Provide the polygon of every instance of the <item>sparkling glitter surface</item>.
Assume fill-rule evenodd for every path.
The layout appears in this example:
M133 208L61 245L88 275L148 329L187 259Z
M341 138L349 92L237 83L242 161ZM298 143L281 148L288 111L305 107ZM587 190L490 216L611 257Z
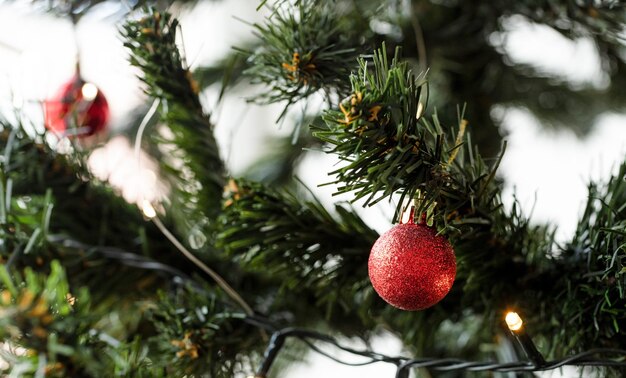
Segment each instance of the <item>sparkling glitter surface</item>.
M436 234L436 230L423 224L406 223L397 225L379 237L372 248L368 265L370 279L375 290L388 303L400 309L413 311L425 309L439 302L449 291L454 281L456 273L456 261L453 248L445 237Z

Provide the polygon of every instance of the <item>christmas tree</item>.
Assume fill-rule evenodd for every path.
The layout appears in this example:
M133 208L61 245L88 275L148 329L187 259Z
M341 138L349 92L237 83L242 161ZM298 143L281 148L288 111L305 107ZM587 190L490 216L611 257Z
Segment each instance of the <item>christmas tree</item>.
M4 110L0 115L0 336L3 341L0 369L8 376L94 377L133 376L279 377L313 351L333 359L336 348L361 357L355 364L386 363L396 367L397 376L466 376L471 371L530 372L570 365L593 366L584 373L600 376L624 376L626 363L626 160L612 176L588 185L588 199L573 237L565 242L554 241L555 226L532 223L518 202L505 199L498 167L506 151L499 113L506 105L526 108L548 128L570 128L583 137L602 114L625 110L624 5L616 1L347 1L275 1L250 4L264 19L251 25L252 33L217 62L190 68L177 14L198 7L200 3L123 2L119 7L119 35L145 92L145 106L118 128L135 148L131 165L154 165L163 197L149 197L142 192L131 202L108 180L99 178L87 162L104 139L110 109L102 91L83 77L84 66L56 95L41 103L42 119ZM576 85L524 63L513 62L503 50L501 38L514 20L545 26L569 39L588 38L598 51L603 75L603 85ZM215 132L215 115L202 94L216 92L218 102L234 94L262 107L280 106L275 122L255 125L260 128L284 128L290 134L270 141L263 155L242 174L233 174ZM323 184L349 200L326 205L297 176L304 157L322 151L338 161ZM80 25L107 2L80 0L34 2L34 6ZM405 347L400 356L366 346L384 332L395 334ZM362 209L389 208L390 231L379 233L364 218ZM230 154L249 147L234 145ZM219 114L236 120L239 114Z

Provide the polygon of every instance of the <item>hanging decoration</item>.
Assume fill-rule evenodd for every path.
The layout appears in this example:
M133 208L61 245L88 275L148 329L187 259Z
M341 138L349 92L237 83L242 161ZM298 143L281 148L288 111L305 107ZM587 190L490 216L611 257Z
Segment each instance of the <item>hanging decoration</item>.
M61 86L55 95L44 102L45 127L60 137L86 137L101 133L106 128L110 115L109 106L106 98L100 89L92 83L85 81L78 72L75 76Z
M368 266L369 276L374 289L386 302L400 309L411 311L422 310L434 305L444 298L452 287L456 274L456 260L452 246L444 236L438 234L436 229L428 226L425 222L415 223L412 215L406 224L400 223L380 236L373 246L370 254Z

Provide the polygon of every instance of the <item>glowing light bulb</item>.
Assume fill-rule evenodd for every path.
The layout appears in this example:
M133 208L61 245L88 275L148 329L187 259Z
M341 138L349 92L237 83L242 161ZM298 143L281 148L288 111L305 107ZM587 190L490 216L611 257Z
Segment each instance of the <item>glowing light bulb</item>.
M517 341L528 358L533 363L535 367L545 366L546 362L541 354L537 349L531 338L523 327L523 321L519 315L515 312L509 311L504 318L511 333Z
M145 200L143 200L142 205L142 211L145 217L149 219L156 217L156 211L149 201Z
M91 101L95 99L97 95L98 91L97 87L93 84L88 82L82 86L81 91L83 98L88 101Z
M523 321L519 315L515 312L508 312L506 315L505 320L509 329L512 331L517 331L521 329L523 324Z

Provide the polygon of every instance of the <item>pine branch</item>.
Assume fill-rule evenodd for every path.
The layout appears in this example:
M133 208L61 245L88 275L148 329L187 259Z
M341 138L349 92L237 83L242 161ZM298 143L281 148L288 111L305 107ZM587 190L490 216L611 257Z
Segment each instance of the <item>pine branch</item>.
M43 277L34 273L31 269L27 268L22 276L14 271L10 273L4 267L0 267L1 285L3 287L1 303L2 313L0 317L0 338L27 349L27 354L9 356L10 369L16 374L25 373L58 377L71 375L76 376L86 375L97 370L106 354L99 354L104 344L95 332L92 336L87 336L94 321L94 317L90 310L90 299L86 289L71 293L63 270L58 262L52 262L49 275Z
M144 71L141 78L147 85L147 93L152 97L162 99L165 103L162 116L172 134L171 138L163 135L159 142L163 145L171 144L175 151L170 151L170 158L161 162L162 168L177 191L175 198L181 198L181 203L174 203L172 207L174 211L179 206L188 210L195 222L201 222L205 216L212 220L219 211L221 195L225 184L225 171L213 132L213 126L202 108L198 95L198 86L185 66L176 43L176 33L179 26L178 21L169 14L148 9L147 16L138 21L129 21L124 25L122 34L125 40L125 45L131 52L130 62ZM182 216L181 221L186 217Z
M61 377L73 376L88 377L114 376L165 377L165 369L154 364L148 357L148 346L139 336L127 343L112 336L120 324L109 325L109 318L124 314L112 312L109 305L99 305L92 299L87 288L70 286L63 269L58 261L51 261L49 273L36 273L27 267L23 275L14 270L9 271L4 267L0 267L0 316L0 337L7 346L26 348L26 353L14 353L5 350L1 351L3 360L9 364L4 372L17 375ZM134 315L137 319L137 308Z
M374 57L374 73L368 72L366 62L361 60L361 73L352 77L353 95L342 103L339 111L330 110L324 115L329 129L320 129L314 134L324 141L335 145L333 152L339 151L348 164L338 170L338 183L346 185L339 189L345 191L355 188L357 199L369 194L372 204L398 191L410 199L419 191L424 196L418 214L437 203L433 223L445 230L454 243L459 263L457 283L440 307L451 312L472 309L492 320L516 292L526 290L518 284L537 274L546 250L551 250L550 229L532 226L515 208L510 212L505 212L499 199L500 185L495 178L495 168L485 163L462 130L452 138L446 136L436 117L431 122L416 119L421 87L398 57L389 65L382 49ZM339 228L341 224L329 223L320 231L318 223L304 223L315 218L304 211L304 221L294 217L302 212L302 204L286 196L252 184L244 183L245 189L235 184L223 218L222 230L217 239L224 248L244 257L244 263L260 268L277 267L277 274L286 274L289 279L285 279L291 290L322 284L323 292L329 292L328 287L351 287L349 300L338 295L322 297L327 306L339 304L356 328L363 332L372 319L382 319L408 342L425 347L445 318L441 312L399 314L378 301L369 286L365 268L367 255L375 236L354 238L346 236L344 240L332 243L334 247L347 245L360 251L352 260L344 259L346 253L338 252L342 259L333 264L331 273L324 270L330 255L322 246L314 246L321 240L333 240L326 229ZM429 325L429 332L414 333L416 324ZM459 120L459 127L463 129L467 121ZM314 237L303 230L316 230ZM367 313L351 310L367 308ZM485 287L489 287L489 295L485 297Z
M319 91L324 92L327 96L334 92L343 93L348 89L344 79L354 67L354 62L361 49L358 29L353 29L349 18L342 14L342 10L334 3L321 3L314 0L304 0L291 5L286 2L277 5L264 25L254 24L261 43L254 52L241 51L250 57L251 67L244 72L256 83L261 83L270 87L271 91L257 95L256 100L261 103L287 102L280 119L283 117L290 105Z
M99 302L115 299L119 301L119 292L128 293L128 288L133 287L132 294L125 296L123 302L128 303L169 282L172 278L179 276L178 271L192 272L196 269L179 255L171 253L171 246L154 226L143 219L135 205L128 204L122 197L91 176L75 155L59 155L46 145L33 141L18 128L4 129L0 136L0 150L4 157L4 165L0 171L0 197L4 203L0 207L0 215L4 209L5 221L1 223L0 236L7 242L0 247L0 259L18 269L30 266L37 270L45 270L50 261L57 258L69 273L70 280L73 285L90 287L92 298ZM162 279L164 273L167 280Z
M199 290L185 287L168 295L161 294L158 303L151 311L150 317L157 332L150 341L155 365L174 375L182 371L191 374L222 378L232 377L245 371L248 367L257 360L262 350L262 344L259 332L252 326L246 322L246 315L232 310L213 291Z
M422 183L432 183L432 187L443 185L446 180L446 160L459 146L444 144L443 132L437 129L438 124L421 126L418 121L424 106L419 100L426 81L418 81L409 70L407 64L399 61L398 50L390 65L384 47L374 54L373 62L374 72L369 71L366 60L361 57L359 73L351 76L352 95L341 103L338 110L327 110L323 117L327 128L315 127L314 135L332 147L328 152L337 154L347 164L329 174L338 176L332 184L339 184L336 194L355 191L354 201L365 198L364 206L372 205L399 191L402 198L413 198Z
M175 44L177 20L151 10L146 18L126 24L124 33L133 64L143 69L148 95L164 100L163 117L172 135L161 135L159 142L174 147L174 157L161 163L172 185L174 223L184 231L199 225L209 239L204 250L212 250L214 240L234 258L215 252L216 268L226 272L255 308L292 323L317 322L325 316L333 330L349 335L371 336L377 324L397 332L414 350L450 355L451 341L470 334L473 353L478 353L478 343L491 341L502 311L513 304L525 312L525 322L555 355L596 346L624 346L626 231L626 163L607 186L590 185L590 199L573 242L554 253L552 228L532 225L515 204L507 211L500 200L501 184L495 175L499 159L484 161L470 139L461 113L454 128L436 117L422 118L424 81L414 77L397 55L390 64L384 47L370 60L361 59L359 73L346 82L359 46L363 43L374 18L343 14L347 2L296 1L292 7L283 1L267 23L256 27L263 45L252 55L249 72L273 89L259 101L292 103L318 92L351 95L323 116L327 126L317 126L315 133L344 164L335 172L340 193L351 192L368 206L398 194L400 204L418 196L418 214L428 213L428 220L453 242L458 262L457 280L451 292L438 306L419 313L400 312L384 304L372 291L367 278L367 254L377 235L346 206L337 206L333 216L318 201L244 180L231 182L224 206L220 201L226 180L209 117L203 112L196 87ZM17 271L24 267L16 262L37 266L22 276L0 270L4 291L0 292L0 333L40 353L21 356L10 366L35 374L108 376L112 375L167 376L179 373L231 377L258 357L259 336L249 318L235 312L214 288L192 283L150 302L153 323L146 331L144 321L120 332L131 342L120 343L107 337L97 319L104 311L123 316L123 301L100 302L102 313L80 305L89 303L82 291L77 305L69 305L64 295L86 281L110 295L112 288L154 288L176 281L160 277L183 277L191 267L171 261L159 238L134 209L109 189L92 180L77 160L52 154L45 146L8 133L0 135L5 157L0 172L0 254ZM592 34L604 58L612 63L610 96L616 95L624 65L618 47L623 16L621 4L543 1L534 3L482 2L478 4L419 1L426 8L438 9L421 17L426 47L447 40L443 47L429 50L428 57L451 64L439 73L450 98L468 97L481 122L489 121L489 109L500 101L518 102L519 94L489 70L502 64L502 58L486 40L502 16L518 14L553 25L569 37ZM585 97L598 92L566 91L563 83L548 83L529 71L535 93L556 90L565 104L585 104ZM47 267L36 259L43 254L60 258L71 274L69 284L55 262L44 278ZM391 32L377 37L411 45L417 42ZM289 172L298 154L291 148L280 173ZM493 89L510 97L482 97ZM533 98L525 104L540 111L541 104ZM242 61L235 61L233 73L244 68ZM155 330L158 334L149 340L142 336ZM124 298L135 300L135 289ZM99 271L98 280L85 277ZM143 248L144 256L129 252ZM514 82L523 77L513 72Z
M63 357L45 348L56 346L34 334L20 335L19 344L39 350L39 354L19 359L11 363L11 369L36 369L47 360L51 362L47 367L51 376L108 376L116 372L149 376L163 376L175 366L204 373L208 370L215 376L232 376L232 371L241 371L248 360L247 354L262 345L259 341L259 333L242 324L242 316L232 312L226 300L216 300L214 287L198 289L200 280L191 281L174 266L116 248L99 245L90 245L60 234L53 235L41 224L51 224L55 231L72 232L76 225L63 223L65 216L69 220L79 212L82 196L98 185L80 178L65 157L52 154L46 146L36 144L17 132L18 137L6 142L11 148L11 161L11 172L31 172L32 175L18 176L20 194L12 197L0 190L0 199L11 198L12 209L8 212L10 206L3 207L8 222L0 227L0 233L7 232L15 237L7 238L2 245L12 254L5 255L13 260L16 271L11 273L14 281L25 265L33 265L37 269L25 268L29 277L37 280L46 270L46 261L53 257L61 258L70 273L72 287L79 288L89 285L95 292L91 297L98 305L96 309L116 318L115 328L123 337L136 338L137 343L104 342L92 339L99 334L97 323L104 323L92 308L88 310L89 317L82 312L74 317L61 313L58 322L65 325L74 338L70 340L62 339ZM166 304L172 304L161 297L158 303L165 308L154 318L159 335L150 340L150 348L140 347L139 340L146 340L153 332L153 326L144 319L138 319L135 301L141 300L145 304L152 302L155 288L168 287L181 278L188 281L187 297L193 292L193 303L185 302L186 309L195 309L198 319L180 312L178 306L184 297L179 294L169 299L179 302L165 309ZM59 206L58 210L67 211L59 217L56 211L52 212L51 223L47 209L57 202L54 197L37 195L38 182L31 178L38 176L33 167L50 173L49 182L63 185L48 187L48 193L71 198L66 201L74 206ZM12 316L0 317L0 323L5 320L7 332L12 329L30 330L28 322L37 321L28 306L23 314L7 310ZM172 260L188 272L194 270L187 264L180 264L177 254L161 251L156 243L150 243L145 232L140 240L152 256L156 255L167 261ZM36 323L38 334L55 332L56 323L46 320L44 324ZM21 304L25 301L14 294L6 304ZM28 204L14 209L23 198L29 198ZM31 192L25 192L28 180L32 179ZM134 246L138 240L129 239L122 241ZM94 224L102 223L102 218L90 218ZM148 363L149 354L160 364ZM93 205L91 215L97 215L98 207ZM16 254L26 243L18 262ZM68 186L80 189L68 194ZM60 293L70 292L57 284ZM75 328L72 322L80 322L82 328ZM3 179L0 189L8 187ZM169 323L170 317L176 317L177 321ZM104 334L104 341L114 339ZM232 345L226 353L225 344ZM138 223L146 225L145 221L140 218ZM214 317L210 324L204 320ZM89 303L82 296L81 303ZM165 315L169 320L161 324ZM30 157L33 150L37 159ZM49 168L57 163L58 169ZM106 200L115 203L114 197ZM128 328L120 329L120 323ZM126 208L134 208L126 203Z
M120 196L91 177L78 156L57 154L45 144L33 141L19 129L6 125L0 137L0 148L7 157L4 173L12 182L12 195L16 197L23 196L36 196L43 197L49 191L54 201L55 209L51 232L71 232L80 240L118 246L131 245L145 223L134 206L130 205ZM127 223L121 224L117 219L125 219Z
M231 183L231 189L222 215L217 240L218 245L234 256L247 269L261 272L279 281L286 293L310 293L318 305L326 306L326 316L339 316L343 313L351 313L354 309L349 305L355 292L369 285L365 280L369 248L378 235L349 209L340 205L335 206L337 218L333 217L317 200L302 201L294 194L276 191L255 183L238 180Z
M119 375L129 376L164 377L183 371L196 374L209 374L213 377L232 377L235 373L244 371L259 354L262 347L258 334L245 320L245 315L234 312L210 291L187 287L172 295L162 295L150 311L150 318L157 333L152 337L134 337L134 341L126 343L117 340L108 333L106 317L111 316L109 305L98 311L85 288L72 292L59 262L52 262L49 275L40 275L27 268L23 277L15 271L9 273L4 267L0 267L0 329L0 338L14 346L26 347L27 353L19 355L3 352L3 357L9 364L8 373L42 375L55 377L74 376L95 377ZM180 312L181 307L191 312Z
M7 258L14 270L0 274L8 291L3 292L0 305L6 307L0 316L0 337L38 352L21 357L10 356L10 369L35 372L45 368L49 376L108 376L114 373L164 377L172 365L204 372L208 369L216 375L225 377L248 361L246 355L258 345L259 332L251 332L250 326L241 326L242 317L233 313L226 301L216 300L214 288L199 288L198 280L191 281L177 268L119 248L87 244L60 234L50 234L48 226L55 231L70 232L79 227L74 223L63 223L82 211L81 197L98 185L78 177L73 166L64 156L52 154L46 146L36 144L17 131L14 138L8 138L5 131L5 162L10 163L9 174L15 177L17 190L8 195L5 171L1 170L0 198L10 200L1 207L5 219L0 224L0 233L4 238L2 257ZM165 332L166 325L155 318L157 329L164 331L150 341L151 348L146 347L146 340L153 332L153 327L144 319L138 318L134 302L141 299L146 304L153 300L154 288L170 286L181 278L189 282L186 292L195 293L193 303L186 303L187 308L195 307L199 317L191 325L189 316L178 311L179 307L168 307L169 316L176 316L179 321L167 325L171 330L177 325L186 327L184 332ZM38 282L48 269L47 260L59 258L70 273L69 284L58 262L51 262L52 275L45 287L55 292L43 292L42 296L61 295L65 304L70 282L73 291L80 292L77 301L83 306L74 308L77 314L60 311L58 299L46 313L44 307L50 300L40 298L36 283L27 283L28 291L19 292L20 270L25 270L27 281ZM148 243L147 235L143 231L142 243L152 254L173 262L187 271L193 268L175 258L179 255L162 252L156 243ZM136 342L123 343L102 332L107 322L101 319L105 315L117 317L117 323L109 331L118 332L124 337L135 338ZM48 173L48 196L38 195L37 173ZM186 344L190 336L193 343L198 343L197 350L202 359L190 361L186 353L197 349ZM50 211L57 202L52 194L67 198L68 206L59 205ZM93 217L83 226L88 228L102 222L102 217ZM120 238L117 242L135 245L137 240ZM214 316L214 323L208 324L202 316ZM227 353L224 348L226 339L233 348ZM88 296L84 285L91 287L95 293ZM92 216L97 216L98 206L90 208ZM163 364L150 363L149 355ZM164 307L168 302L162 296L159 303ZM178 295L169 299L179 301L185 297ZM215 313L207 313L207 302ZM232 338L235 332L241 332L239 339ZM116 196L102 201L115 202ZM219 324L223 336L216 331ZM166 350L170 358L162 358ZM15 172L31 173L16 176ZM138 223L145 225L145 221L140 218ZM92 300L99 305L90 307ZM57 214L57 210L68 213Z
M43 266L53 258L59 259L70 273L72 284L89 286L92 290L92 297L100 302L115 298L121 303L129 303L140 298L153 297L154 290L168 285L182 277L179 272L199 272L199 268L190 263L180 254L172 252L173 247L157 229L143 218L135 205L128 204L111 189L98 182L72 163L72 155L56 155L47 146L33 142L20 131L9 141L5 140L5 157L11 150L11 174L13 178L13 210L20 200L20 196L28 199L26 212L33 213L37 220L44 219L51 225L50 232L46 229L37 240L46 245L40 252L14 258L20 268L27 266ZM258 285L259 277L243 274L237 266L220 254L214 254L209 260L212 267L221 272L228 272L228 279L232 284L258 288L251 291L251 295L264 295L274 287L264 288ZM47 188L52 195L47 201L54 209L46 219L36 207L43 195L39 192ZM21 229L32 224L31 218L22 218L6 226L8 230ZM3 259L10 259L15 253L12 247L0 254ZM29 241L22 238L14 244L25 246ZM124 219L125 223L117 221L109 225L108 219ZM9 215L20 217L20 212L12 210ZM122 301L118 300L120 291L126 293ZM168 227L172 227L171 219L164 218ZM2 134L8 139L9 132ZM11 196L0 196L3 200Z
M626 12L623 5L612 1L593 3L588 2L520 1L513 4L507 1L493 1L444 3L425 0L412 1L412 12L397 12L391 23L400 27L402 37L398 42L407 58L418 58L415 34L411 21L415 17L421 26L429 60L430 102L438 111L444 124L453 124L456 104L467 104L466 115L476 126L473 131L473 141L479 145L481 153L491 156L496 154L500 138L498 131L501 121L490 116L494 106L501 104L511 104L528 108L549 126L574 126L575 131L581 135L592 126L591 122L599 113L615 104L621 109L623 101L619 75L614 68L619 64L619 54L604 54L606 47L620 51L625 41L620 35ZM599 48L603 71L611 77L611 84L606 91L572 89L560 84L559 79L549 80L544 75L529 71L502 55L501 46L495 45L490 39L495 33L506 36L503 20L520 16L537 23L552 27L569 39L590 38ZM511 71L524 74L512 83Z
M436 115L431 122L417 117L422 85L411 74L406 64L399 61L398 55L389 65L383 48L374 55L373 72L369 71L365 60L361 60L361 71L352 77L353 95L342 103L339 111L330 110L325 113L326 129L317 128L314 134L334 147L329 151L338 154L345 164L333 173L337 175L338 193L355 191L355 199L366 198L365 205L371 205L398 192L401 198L398 208L409 199L419 196L420 202L416 214L431 213L428 209L434 206L432 222L448 234L455 248L458 264L457 280L452 290L438 306L450 313L470 309L484 315L486 321L491 322L516 294L527 290L525 282L538 274L543 263L545 252L551 249L551 234L549 229L542 227L531 227L515 206L510 213L503 209L499 196L501 187L494 175L499 159L490 166L482 159L464 131L467 121L459 119L459 131L449 130L453 137L447 136ZM383 308L371 308L369 315L385 318L393 329L402 334L407 341L423 346L438 330L437 325L446 320L441 312L427 311L420 315L406 314L399 315ZM418 334L411 331L415 324L430 324L432 331Z
M37 195L23 196L15 195L14 178L11 171L10 152L5 147L0 171L0 241L0 261L8 267L17 265L21 259L29 259L31 263L43 264L41 258L35 260L33 257L44 242L49 231L51 211L53 207L51 191ZM10 145L15 146L15 133L2 132L2 136L14 141Z
M530 280L533 270L539 270L536 260L549 247L542 229L533 228L518 214L501 214L502 220L494 218L494 226L472 227L458 226L467 233L453 236L459 267L457 281L451 293L434 309L418 312L402 312L388 306L377 297L371 288L367 274L367 261L370 248L377 235L362 224L359 218L341 207L337 208L340 220L336 221L318 204L311 202L303 203L293 195L268 189L258 184L238 180L232 186L221 221L221 228L217 238L218 244L236 257L246 270L262 273L280 284L283 288L273 299L272 311L289 311L296 315L296 324L326 319L336 330L345 334L366 337L374 332L372 325L379 321L400 335L406 343L421 351L432 350L432 339L442 332L451 332L438 327L446 321L453 319L464 311L467 318L475 310L476 316L471 323L485 326L473 328L476 334L484 334L483 341L493 336L484 329L490 329L492 322L499 321L499 312L521 293L528 294L525 281ZM302 297L316 304L313 308L303 307ZM319 308L326 312L318 315Z
M623 162L614 176L605 184L590 184L588 201L574 237L562 252L562 260L555 262L563 267L554 278L554 283L558 288L556 307L562 309L551 314L555 320L571 326L567 331L569 336L579 345L623 346L626 342L625 330L626 318L626 190L626 162ZM551 332L558 335L560 343L567 343L560 333L565 331L556 328Z

